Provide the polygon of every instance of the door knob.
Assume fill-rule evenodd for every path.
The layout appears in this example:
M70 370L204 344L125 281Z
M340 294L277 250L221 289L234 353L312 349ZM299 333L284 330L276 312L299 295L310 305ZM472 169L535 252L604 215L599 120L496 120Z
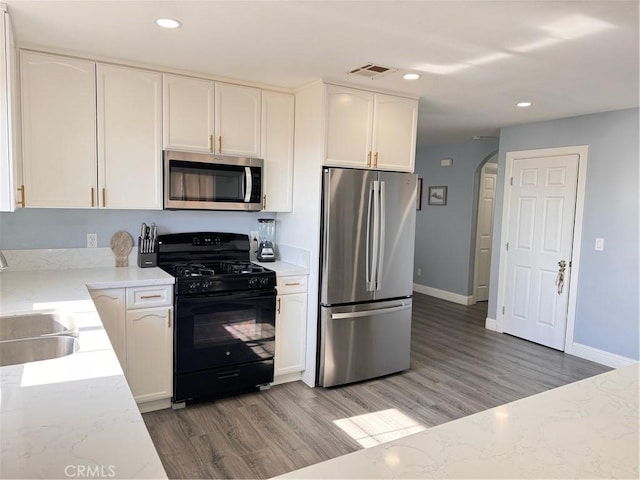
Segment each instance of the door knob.
M556 280L557 291L558 295L562 294L563 289L564 285L564 280L566 265L566 261L562 260L558 262L558 264L559 268Z

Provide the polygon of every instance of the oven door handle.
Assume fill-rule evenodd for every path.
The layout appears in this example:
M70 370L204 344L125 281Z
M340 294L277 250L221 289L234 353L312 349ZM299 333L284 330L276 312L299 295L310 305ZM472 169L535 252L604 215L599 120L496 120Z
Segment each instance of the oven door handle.
M247 166L248 167L244 167L245 173L245 178L244 201L245 203L249 203L251 199L253 186L252 183L252 177L251 168Z
M253 290L230 292L205 294L201 293L180 295L177 296L177 301L181 303L180 300L188 300L191 304L194 300L198 301L208 299L208 300L215 299L226 299L231 296L235 299L241 299L273 296L275 303L275 298L277 294L276 290L272 288L264 290Z

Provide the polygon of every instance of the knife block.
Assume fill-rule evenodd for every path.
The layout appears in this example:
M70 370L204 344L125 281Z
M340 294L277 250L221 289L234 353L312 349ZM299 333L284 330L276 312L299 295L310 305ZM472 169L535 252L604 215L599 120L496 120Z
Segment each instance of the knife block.
M157 245L153 246L154 253L141 253L142 238L140 236L138 239L138 247L137 264L139 268L148 268L157 266Z

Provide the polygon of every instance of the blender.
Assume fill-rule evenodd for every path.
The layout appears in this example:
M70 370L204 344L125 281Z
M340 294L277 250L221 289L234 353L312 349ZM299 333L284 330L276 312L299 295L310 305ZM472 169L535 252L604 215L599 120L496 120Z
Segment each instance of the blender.
M258 232L260 240L257 255L257 260L263 262L272 262L276 261L273 242L275 235L275 219L259 218Z

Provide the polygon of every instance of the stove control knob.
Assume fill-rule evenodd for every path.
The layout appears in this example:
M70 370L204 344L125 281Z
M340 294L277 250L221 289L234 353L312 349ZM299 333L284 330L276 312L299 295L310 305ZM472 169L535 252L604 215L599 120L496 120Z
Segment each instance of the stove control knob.
M196 291L199 285L197 282L193 282L189 284L189 290L192 291Z
M264 278L260 278L260 283L263 287L264 286L268 285L269 279L266 277L262 277Z
M205 290L209 289L211 286L211 282L204 282L202 285L202 289Z
M257 278L251 278L247 280L250 287L254 287L257 286L258 280Z

